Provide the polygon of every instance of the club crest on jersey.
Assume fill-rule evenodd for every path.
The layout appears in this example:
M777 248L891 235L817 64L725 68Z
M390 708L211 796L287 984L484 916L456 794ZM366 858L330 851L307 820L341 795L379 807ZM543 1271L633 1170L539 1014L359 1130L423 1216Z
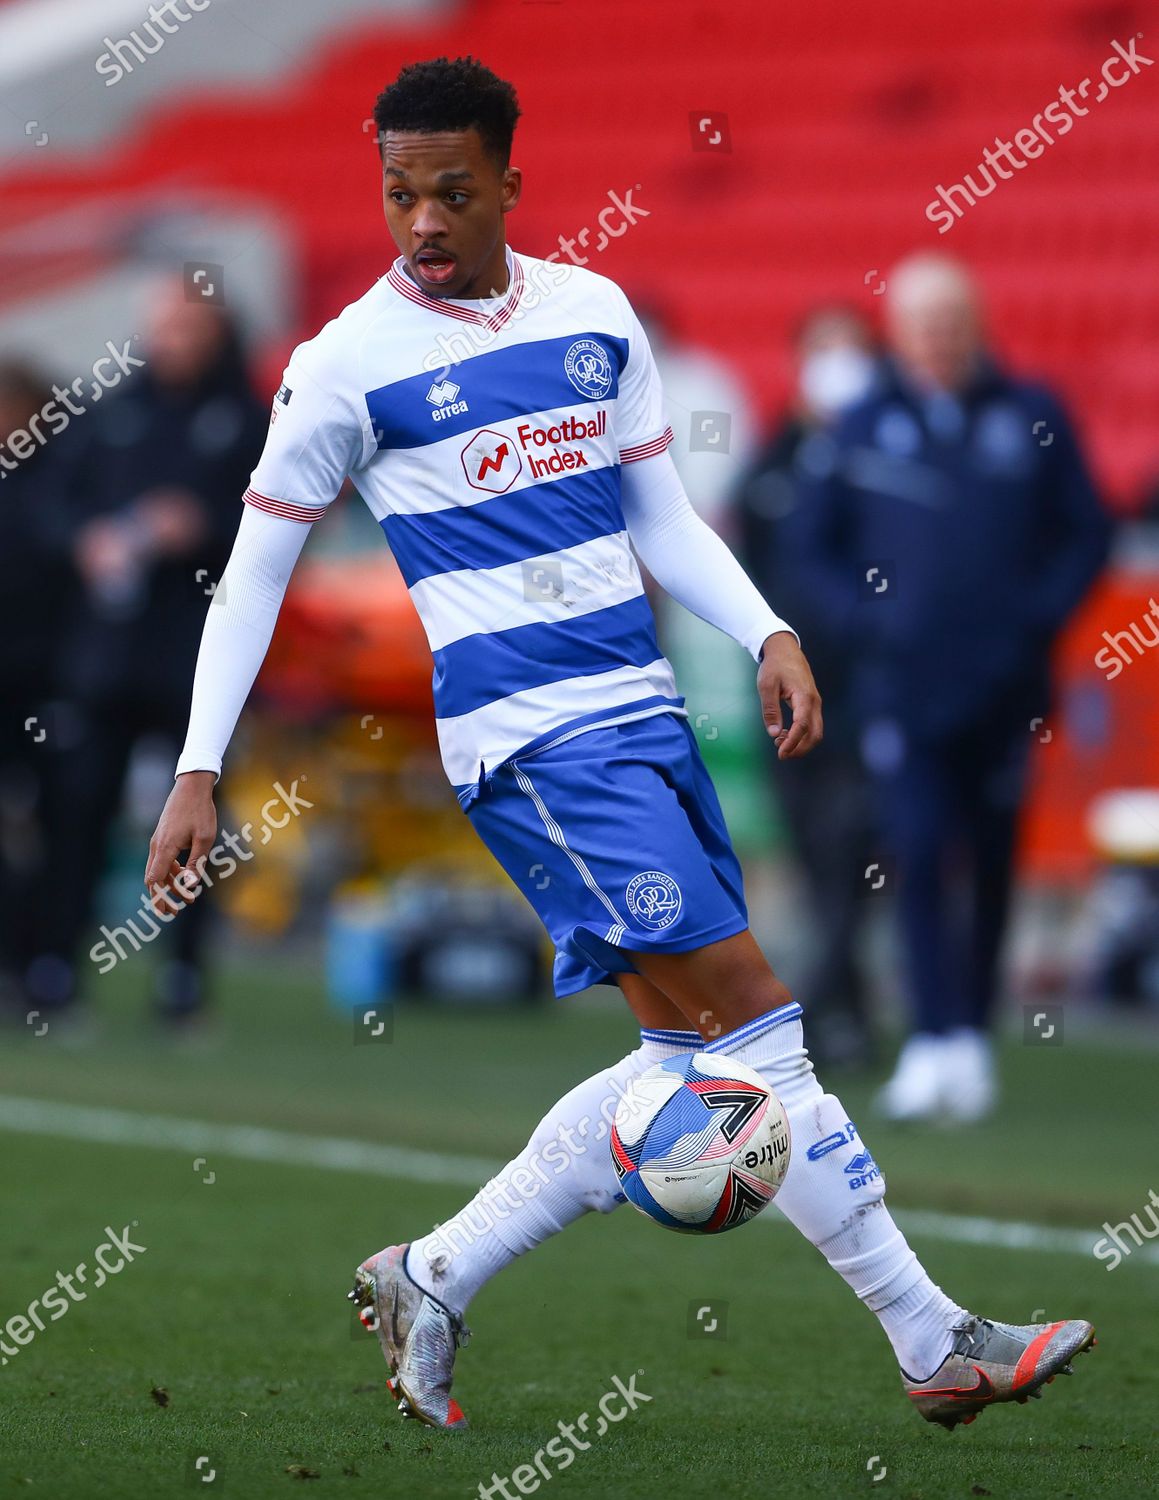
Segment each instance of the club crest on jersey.
M613 374L612 366L606 351L597 341L584 338L571 343L564 357L564 370L570 382L577 391L593 400L600 400L607 396L612 386Z
M670 876L658 871L645 871L633 878L626 890L626 900L629 911L640 924L654 930L664 929L676 921L682 909L682 894L678 885Z
M447 379L432 383L426 395L426 401L432 405L431 418L435 421L444 420L450 416L468 411L469 407L467 400L459 400L460 388L455 382Z
M461 459L467 482L474 488L496 494L502 494L509 490L522 471L523 463L517 447L513 440L494 430L482 429L473 436L461 452Z

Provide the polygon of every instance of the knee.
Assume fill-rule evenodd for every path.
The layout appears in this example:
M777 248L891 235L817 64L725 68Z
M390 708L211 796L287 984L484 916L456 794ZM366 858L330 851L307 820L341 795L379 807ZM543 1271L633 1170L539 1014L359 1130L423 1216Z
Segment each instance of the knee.
M778 979L762 957L761 962L741 970L734 979L714 988L713 993L719 997L712 1006L689 1018L697 1027L705 1041L713 1041L792 1002L793 996L787 986Z

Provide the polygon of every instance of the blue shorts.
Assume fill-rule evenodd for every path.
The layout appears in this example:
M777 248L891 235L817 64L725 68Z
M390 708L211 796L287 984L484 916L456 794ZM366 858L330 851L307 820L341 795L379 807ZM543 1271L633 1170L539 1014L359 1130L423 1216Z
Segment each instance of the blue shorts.
M553 973L556 995L565 996L633 970L631 952L692 950L739 933L748 927L740 866L731 845L717 796L686 718L666 713L618 725L593 729L502 765L484 784L468 815L481 838L537 912L557 948Z

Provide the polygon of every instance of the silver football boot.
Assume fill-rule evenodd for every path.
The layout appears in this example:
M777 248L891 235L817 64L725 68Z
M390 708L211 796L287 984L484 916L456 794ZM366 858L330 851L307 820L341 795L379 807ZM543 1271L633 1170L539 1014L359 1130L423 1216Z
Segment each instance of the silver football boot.
M347 1296L355 1303L362 1326L376 1333L392 1375L386 1385L401 1414L440 1428L462 1429L469 1423L450 1393L456 1351L466 1343L470 1334L462 1319L412 1281L405 1267L407 1244L387 1248L363 1262L356 1271L353 1290Z
M951 1350L937 1370L925 1381L917 1382L901 1372L906 1392L923 1417L951 1429L959 1423L970 1423L991 1404L1042 1397L1041 1387L1053 1381L1056 1374L1073 1374L1069 1361L1078 1353L1086 1352L1095 1344L1093 1325L1081 1320L1060 1321L1047 1325L1008 1325L969 1315L951 1329L953 1340Z

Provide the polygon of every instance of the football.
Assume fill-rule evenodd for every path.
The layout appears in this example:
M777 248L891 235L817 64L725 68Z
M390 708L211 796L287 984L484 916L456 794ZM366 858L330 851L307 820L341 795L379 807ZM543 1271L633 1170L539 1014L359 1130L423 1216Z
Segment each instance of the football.
M665 1060L637 1078L618 1103L611 1135L611 1153L623 1193L640 1211L664 1227L689 1233L717 1233L738 1227L766 1208L783 1181L790 1161L790 1126L779 1100L752 1068L726 1057L688 1053Z

